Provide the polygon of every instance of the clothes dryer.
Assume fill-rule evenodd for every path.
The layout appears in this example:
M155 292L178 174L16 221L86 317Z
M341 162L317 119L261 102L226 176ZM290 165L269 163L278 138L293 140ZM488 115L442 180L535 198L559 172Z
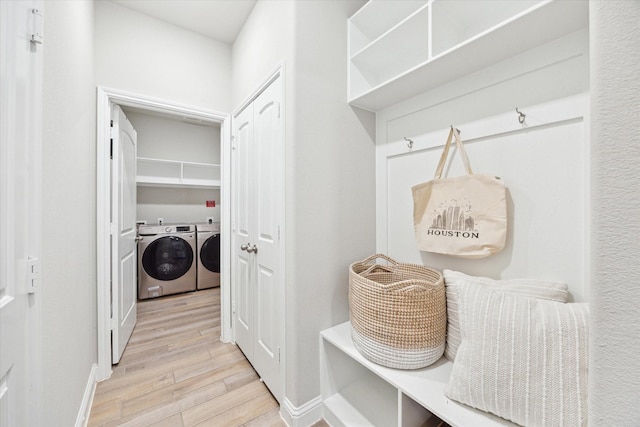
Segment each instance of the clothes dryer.
M197 273L195 257L196 249L196 239L195 226L190 224L169 224L153 226L141 225L138 230L139 239L138 248L139 259L138 266L138 299L145 299L196 290Z
M220 223L206 223L204 224L196 224L197 236L197 289L206 289L220 286Z

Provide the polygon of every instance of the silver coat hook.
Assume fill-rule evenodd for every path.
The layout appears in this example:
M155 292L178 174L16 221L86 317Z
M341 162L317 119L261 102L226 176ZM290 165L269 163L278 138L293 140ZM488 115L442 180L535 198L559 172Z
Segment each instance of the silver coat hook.
M410 139L406 137L404 137L404 140L408 142L407 145L409 149L412 149L413 145L413 141Z
M525 123L526 115L523 113L519 111L518 107L516 107L515 110L519 115L518 117L518 121L520 124L524 124Z

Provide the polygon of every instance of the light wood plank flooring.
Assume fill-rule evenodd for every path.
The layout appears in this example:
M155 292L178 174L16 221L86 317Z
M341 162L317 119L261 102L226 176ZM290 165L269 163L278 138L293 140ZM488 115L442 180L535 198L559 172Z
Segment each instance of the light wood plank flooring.
M88 426L163 426L174 427L207 426L287 426L279 415L279 406L236 345L220 342L220 288L207 290L138 302L138 322L121 360L108 380L98 383Z

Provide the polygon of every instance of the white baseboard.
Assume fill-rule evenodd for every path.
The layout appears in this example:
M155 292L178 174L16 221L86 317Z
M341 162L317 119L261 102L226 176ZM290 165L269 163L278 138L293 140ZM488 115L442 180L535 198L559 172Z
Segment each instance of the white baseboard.
M307 402L299 407L295 407L285 396L280 412L282 417L289 427L308 427L321 420L323 416L322 409L322 396L317 396L317 397Z
M86 427L88 423L89 418L93 400L96 388L96 377L98 369L98 365L94 363L92 366L87 383L83 397L81 406L75 423L75 427Z

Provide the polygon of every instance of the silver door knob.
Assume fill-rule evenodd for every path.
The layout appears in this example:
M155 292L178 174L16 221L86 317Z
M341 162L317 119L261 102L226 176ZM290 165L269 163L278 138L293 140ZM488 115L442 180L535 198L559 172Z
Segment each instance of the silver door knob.
M138 242L143 240L143 237L140 236L136 236L135 238L135 242Z
M240 249L244 251L248 251L249 247L247 244L242 244L240 248Z
M249 247L245 250L249 253L257 253L258 251L258 249L256 245L255 244L251 247Z

